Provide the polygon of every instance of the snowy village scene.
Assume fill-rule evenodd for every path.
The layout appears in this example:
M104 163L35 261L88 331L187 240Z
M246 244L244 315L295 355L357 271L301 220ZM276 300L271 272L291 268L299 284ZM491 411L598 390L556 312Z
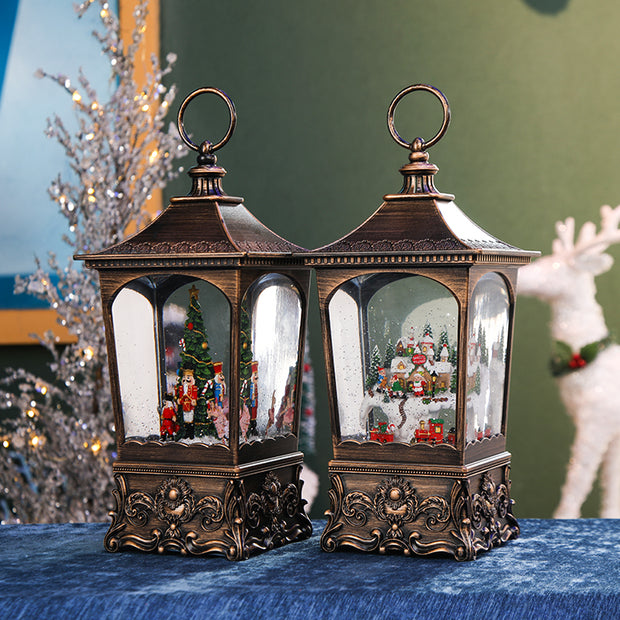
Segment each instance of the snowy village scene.
M409 328L409 335L398 339L395 345L388 341L385 352L382 356L378 348L374 347L366 377L366 391L359 411L365 424L365 439L387 442L395 441L416 443L421 441L435 443L454 442L456 402L456 347L449 342L445 325L441 330L439 339L434 336L433 326L428 322L418 329L421 336L416 338L416 328Z
M334 295L329 306L341 440L439 444L454 444L456 431L456 411L458 340L457 327L458 309L456 301L449 291L437 282L421 276L400 276L371 294L365 317L352 296L350 283ZM466 436L468 443L500 433L504 390L506 337L508 326L507 294L499 295L500 302L493 300L501 283L492 280L481 282L474 295L467 345ZM368 281L357 277L354 282L362 290ZM363 375L356 369L355 359L362 359Z
M341 436L342 440L393 442L407 443L426 440L435 443L449 442L453 439L456 414L457 336L458 307L456 300L445 287L429 278L399 274L386 283L382 280L378 289L375 280L362 276L346 283L330 300L329 310ZM364 313L354 299L370 298Z

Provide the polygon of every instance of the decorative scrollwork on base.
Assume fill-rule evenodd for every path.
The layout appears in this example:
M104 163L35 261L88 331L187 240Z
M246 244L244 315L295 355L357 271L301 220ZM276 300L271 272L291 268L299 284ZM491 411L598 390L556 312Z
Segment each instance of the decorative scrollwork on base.
M471 518L474 535L473 545L476 551L485 551L518 537L520 533L520 529L516 520L512 514L511 507L513 502L510 498L509 466L504 469L504 482L496 484L489 472L485 472L480 479L479 493L474 494L471 499Z
M125 475L116 474L115 510L110 513L112 524L104 540L104 546L109 551L119 551L125 548L160 552L171 551L194 555L215 554L225 555L229 560L242 560L255 553L309 537L312 532L312 526L303 509L305 501L301 499L301 483L297 466L293 483L283 485L277 475L271 472L258 480L260 491L248 494L244 479L230 479L225 485L222 498L215 495L205 495L199 499L188 481L178 476L172 476L162 481L152 494L142 491L130 491Z
M223 520L224 513L221 500L214 496L206 496L196 501L195 494L188 482L176 476L164 480L157 488L153 496L141 491L128 492L127 481L123 475L115 475L117 488L114 492L116 507L110 514L113 522L104 540L105 548L110 551L117 551L124 547L132 547L145 551L178 551L186 554L198 535L193 531L186 532L183 526L196 518L200 518L201 530L209 531L219 526ZM128 525L131 531L127 533Z
M284 485L276 474L272 472L268 472L264 479L259 492L255 492L249 495L246 506L249 533L247 538L246 545L261 550L266 550L298 540L309 537L312 531L311 522L305 514L303 507L306 502L301 497L301 485L298 466L295 482Z
M433 538L433 534L444 530L450 521L450 509L446 500L440 496L419 497L409 480L399 476L394 476L384 479L378 484L372 497L361 491L351 491L345 495L343 482L340 475L331 475L332 487L329 493L330 501L327 526L321 538L321 547L327 551L334 551L340 546L347 546L366 551L376 551L380 553L397 552L406 554L424 554L440 550L435 543L425 543L420 539L426 534ZM346 531L350 528L359 529L370 526L370 537Z
M371 494L358 489L346 492L343 475L331 474L332 487L329 492L330 506L327 525L321 537L321 548L329 552L345 547L370 552L424 555L441 552L452 555L459 561L474 559L479 551L485 551L519 535L519 527L512 514L507 466L504 471L504 482L496 484L488 471L479 478L479 491L472 496L469 479L456 479L443 497L439 494L426 497L420 495L414 487L414 479L401 476L391 476L380 481Z

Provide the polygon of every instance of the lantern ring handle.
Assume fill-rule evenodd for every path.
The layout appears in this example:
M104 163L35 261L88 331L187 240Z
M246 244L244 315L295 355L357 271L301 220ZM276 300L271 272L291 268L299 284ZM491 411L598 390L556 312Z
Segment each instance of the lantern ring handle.
M189 148L202 154L211 154L219 149L226 144L232 135L236 125L237 117L235 107L232 101L224 91L214 87L203 87L196 90L186 97L181 106L178 113L177 122L179 133L183 141ZM227 105L229 110L230 120L229 125L226 135L218 142L214 145L208 140L203 141L199 146L192 141L185 129L183 118L186 108L191 101L198 96L207 93L217 94Z
M441 91L432 86L424 84L416 84L408 87L399 92L390 104L387 115L388 130L393 138L399 145L412 151L423 151L429 148L435 144L442 138L446 131L450 122L450 109L448 101ZM394 126L394 113L396 107L403 97L412 92L420 90L426 91L436 96L442 104L443 112L443 121L439 130L435 136L427 141L418 137L412 142L408 142L399 135Z

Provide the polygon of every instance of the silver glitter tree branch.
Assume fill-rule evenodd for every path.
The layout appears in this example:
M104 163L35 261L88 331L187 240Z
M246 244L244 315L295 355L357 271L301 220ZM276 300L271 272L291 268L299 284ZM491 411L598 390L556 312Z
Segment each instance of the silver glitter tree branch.
M113 427L104 333L96 273L70 263L64 267L53 253L49 253L46 267L37 259L34 274L16 280L15 293L28 293L47 302L58 314L58 322L73 335L75 342L61 347L51 332L36 337L52 356L51 369L56 380L47 382L24 369L10 369L0 383L0 449L0 521L10 522L102 521L107 517L112 487ZM113 94L104 102L81 70L75 81L66 76L37 72L37 76L53 80L71 96L77 117L77 132L71 133L58 115L49 120L46 133L61 145L73 173L69 179L59 176L50 185L49 194L67 221L68 230L62 237L74 253L94 252L120 241L127 233L135 231L147 218L145 207L153 188L161 187L179 172L173 160L185 154L173 125L165 126L165 118L176 93L174 87L166 88L161 82L176 60L173 54L168 55L163 68L156 57L151 58L151 73L140 86L134 80L135 61L146 30L147 1L139 2L134 12L135 25L129 43L121 40L118 18L104 0L90 0L75 7L80 17L94 5L99 9L101 29L93 33L110 65Z

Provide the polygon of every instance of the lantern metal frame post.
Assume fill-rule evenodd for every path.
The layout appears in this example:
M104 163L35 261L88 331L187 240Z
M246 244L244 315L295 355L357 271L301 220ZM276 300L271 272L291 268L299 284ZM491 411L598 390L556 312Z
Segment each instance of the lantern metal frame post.
M169 207L152 223L129 239L99 252L77 256L99 272L108 350L118 454L113 467L117 488L111 526L104 540L107 550L175 551L193 555L218 554L237 560L311 535L311 524L304 511L299 474L303 457L298 446L303 353L310 271L304 264L302 248L286 241L265 227L243 206L243 199L226 195L221 182L226 170L217 165L214 152L229 140L237 120L232 101L221 91L212 87L196 90L182 103L177 124L183 140L198 153L198 165L189 171L193 188L188 196L172 198ZM163 306L171 291L192 282L210 284L227 300L230 311L228 402L228 432L219 443L165 441L157 437L128 438L125 427L114 305L121 291L141 288L153 311L159 380L157 398L161 401L165 394L163 327ZM296 352L296 375L290 377L294 415L278 436L242 437L243 415L250 415L241 400L240 343L242 303L257 281L275 277L283 279L299 298L299 327ZM230 111L230 126L225 137L215 145L205 140L199 147L190 140L183 124L183 112L193 98L208 92L223 98ZM141 364L143 360L138 357L132 363Z
M331 482L329 520L320 540L325 551L347 548L370 552L414 554L449 553L459 560L474 559L478 553L518 536L519 528L511 509L509 470L511 456L506 450L506 420L517 270L538 253L521 250L494 238L468 219L453 202L454 196L437 191L432 180L438 168L429 162L426 150L444 134L450 120L449 104L441 92L427 85L414 85L400 92L389 107L388 126L396 142L410 150L409 163L401 168L405 183L398 194L385 195L383 205L362 225L338 241L308 253L305 260L316 272L327 374L334 458L328 463ZM383 283L418 275L443 285L456 301L458 342L455 433L422 442L396 441L388 434L378 432L360 439L341 436L337 383L340 378L334 362L334 331L342 328L330 318L330 303L337 292L345 290L357 306L360 337L360 364L364 367L369 358L367 302ZM476 287L486 274L496 274L504 284L508 299L505 368L502 392L501 425L491 434L472 440L467 435L467 360L469 322L475 312L470 303ZM393 124L394 109L405 94L422 89L431 92L441 101L445 117L439 133L427 143L419 137L409 144L398 135Z

